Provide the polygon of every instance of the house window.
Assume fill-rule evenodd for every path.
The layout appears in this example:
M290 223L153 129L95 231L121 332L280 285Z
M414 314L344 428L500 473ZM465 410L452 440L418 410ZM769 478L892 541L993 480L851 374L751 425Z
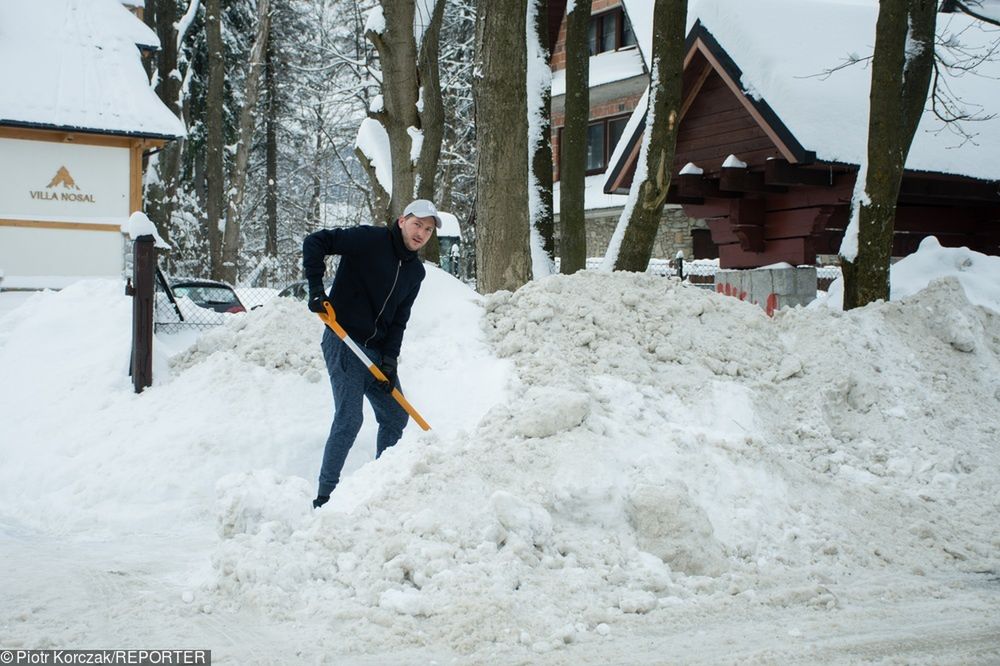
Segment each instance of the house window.
M587 174L591 175L603 172L606 168L610 157L623 133L629 117L627 114L593 121L588 124L587 132L586 163ZM558 132L559 150L559 161L562 162L563 128L559 128Z
M636 38L630 22L620 6L608 12L602 13L591 17L588 28L588 39L590 55L627 48L636 44Z
M587 133L587 159L586 163L588 172L601 170L606 163L605 139L606 131L606 123L602 122L588 124Z
M623 133L629 118L628 116L623 116L607 120L608 126L607 159L609 159Z

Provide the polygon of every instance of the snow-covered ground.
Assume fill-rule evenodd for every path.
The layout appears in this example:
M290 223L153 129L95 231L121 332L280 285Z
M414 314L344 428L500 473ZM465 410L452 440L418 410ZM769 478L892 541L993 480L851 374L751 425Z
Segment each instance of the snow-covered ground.
M780 312L771 320L756 306L653 275L589 273L545 278L512 293L483 297L431 266L404 343L400 372L409 397L434 428L427 434L411 425L398 445L375 463L371 413L347 462L348 475L324 510L309 509L332 403L318 347L321 325L300 303L277 298L190 343L177 337L157 339L156 384L136 397L127 379L130 304L118 283L93 281L25 298L0 299L0 647L208 647L217 663L461 664L860 663L1000 663L1000 337L1000 259L928 244L893 269L896 300L845 313L826 305Z

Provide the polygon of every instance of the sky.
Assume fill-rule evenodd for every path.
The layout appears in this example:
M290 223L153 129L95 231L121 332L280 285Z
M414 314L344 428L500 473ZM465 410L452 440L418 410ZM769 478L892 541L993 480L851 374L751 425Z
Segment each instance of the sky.
M590 272L535 280L518 291L482 296L430 265L404 341L399 371L409 399L433 427L427 434L410 425L399 444L376 462L371 412L347 463L347 476L322 511L309 507L333 402L318 347L322 324L298 302L277 298L200 336L157 336L154 386L135 396L127 379L130 303L117 281L90 281L26 298L0 294L0 549L6 565L0 577L0 647L172 645L181 639L212 648L221 664L284 661L355 663L716 663L720 661L802 663L894 660L986 664L1000 659L1000 534L996 531L999 411L989 407L1000 398L1000 259L929 242L893 267L894 300L845 313L835 306L835 287L811 306L766 315L756 306L655 275Z

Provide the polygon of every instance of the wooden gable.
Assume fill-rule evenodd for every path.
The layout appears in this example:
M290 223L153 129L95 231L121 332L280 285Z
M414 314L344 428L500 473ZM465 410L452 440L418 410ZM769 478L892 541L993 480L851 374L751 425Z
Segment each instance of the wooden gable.
M733 153L748 164L762 164L769 158L783 158L780 149L725 83L717 71L708 67L703 82L694 93L689 106L683 110L677 141L675 157L676 173L687 163L693 163L708 173L717 173L728 156Z

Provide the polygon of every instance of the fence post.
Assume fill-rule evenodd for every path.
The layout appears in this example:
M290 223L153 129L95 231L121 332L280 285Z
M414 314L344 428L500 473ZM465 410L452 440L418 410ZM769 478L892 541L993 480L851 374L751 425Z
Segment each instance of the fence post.
M152 384L152 357L154 286L156 263L155 238L151 235L140 235L134 241L133 273L131 294L133 298L131 373L135 392L139 393Z

